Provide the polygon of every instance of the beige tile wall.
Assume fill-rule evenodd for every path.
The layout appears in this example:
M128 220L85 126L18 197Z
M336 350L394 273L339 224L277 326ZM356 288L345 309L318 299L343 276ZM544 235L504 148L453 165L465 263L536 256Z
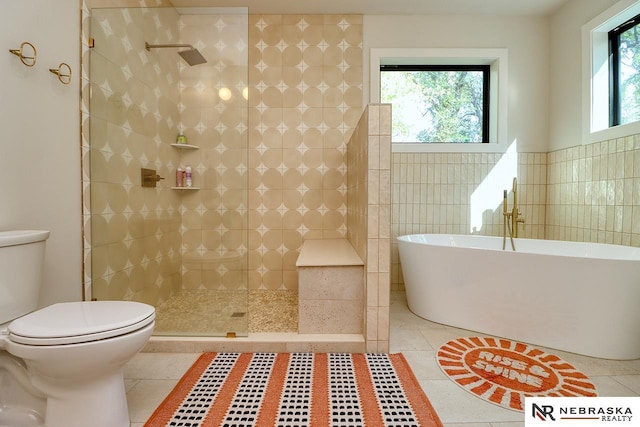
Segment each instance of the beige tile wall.
M362 17L351 15L249 15L249 227L249 289L280 289L297 290L298 281L295 262L304 239L344 237L347 229L346 213L346 143L362 112Z
M204 289L223 290L246 289L247 217L247 104L246 96L247 80L247 14L222 14L190 15L182 14L179 20L181 42L196 46L207 60L207 63L189 67L180 62L180 121L177 127L185 133L189 143L199 149L181 149L179 163L173 164L173 172L178 166L192 168L193 184L197 191L181 190L180 210L181 216L182 287L186 289Z
M548 190L546 238L550 239L617 244L640 247L640 135L627 137L548 153Z
M169 119L161 123L167 133L154 139L153 143L169 160L154 160L151 153L145 154L146 163L156 165L169 184L178 165L190 164L194 170L194 183L203 188L198 192L177 194L170 192L166 197L171 198L171 214L183 220L174 223L179 229L182 240L179 250L173 246L173 254L184 252L189 259L248 252L249 287L253 289L298 289L295 263L303 238L344 237L346 230L346 141L360 116L362 108L362 18L358 16L312 15L257 15L250 17L249 30L249 151L246 157L230 145L242 138L242 129L235 126L241 119L240 109L227 109L222 113L215 97L218 87L207 82L226 73L218 67L201 66L180 70L180 101L164 103L164 107L175 104ZM220 32L213 47L189 29L204 18L182 18L166 25L164 35L174 42L177 35L203 49L220 49L221 45L238 47L227 37L228 28L215 24L206 31ZM200 150L181 153L167 145L157 146L172 140L179 128L184 129L191 143L202 146ZM185 288L202 287L202 273L188 267L183 268ZM178 82L177 74L169 74L163 65L149 69L150 78ZM249 222L248 247L242 248L243 238L229 232L243 222ZM244 205L236 185L246 177L249 183L248 201ZM140 13L151 20L151 24L127 25L146 30L158 24L147 9L139 9ZM208 277L207 284L227 286L220 277ZM229 68L230 86L240 88L233 69ZM108 44L126 46L128 42L125 37ZM98 268L93 276L103 278L106 272ZM224 130L215 123L222 117L225 121ZM117 28L119 34L126 34L126 26ZM152 52L160 59L172 56ZM142 191L135 185L131 185L132 191ZM89 226L85 232L90 239ZM105 32L112 31L107 24Z
M365 334L367 351L376 352L387 352L389 347L389 303L390 281L390 252L391 172L391 106L387 104L374 105L370 104L365 110L349 142L347 150L348 164L348 228L347 237L365 263L365 311Z
M503 231L502 203L483 213L481 229L471 230L471 196L489 176L503 158L503 154L491 153L394 153L392 171L392 229L391 278L392 290L404 288L396 240L398 236L417 233L478 234L501 236ZM545 228L545 204L547 196L547 178L546 153L517 153L518 205L525 218L525 225L519 227L519 237L544 238ZM508 176L501 187L496 187L495 191L500 199L504 189L509 190L508 209L512 209L511 183L512 177Z

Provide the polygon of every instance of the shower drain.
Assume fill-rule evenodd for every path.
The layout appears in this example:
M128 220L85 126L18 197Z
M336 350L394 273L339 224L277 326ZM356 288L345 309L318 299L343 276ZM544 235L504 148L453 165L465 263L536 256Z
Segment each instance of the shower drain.
M243 317L245 316L245 312L235 312L231 314L232 319L233 318L238 318Z

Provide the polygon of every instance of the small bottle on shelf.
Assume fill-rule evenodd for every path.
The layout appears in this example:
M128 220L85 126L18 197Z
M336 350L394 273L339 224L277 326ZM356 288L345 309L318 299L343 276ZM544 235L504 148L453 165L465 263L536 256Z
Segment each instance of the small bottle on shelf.
M192 179L192 172L191 167L187 165L185 169L185 186L188 187L192 187L193 184Z
M184 171L179 167L176 172L176 187L183 187L184 183L183 181Z

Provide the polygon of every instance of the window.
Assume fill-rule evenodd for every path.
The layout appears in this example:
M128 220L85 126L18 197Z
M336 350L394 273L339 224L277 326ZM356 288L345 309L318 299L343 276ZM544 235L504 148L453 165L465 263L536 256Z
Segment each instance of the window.
M416 143L485 143L489 141L489 113L490 65L380 65L380 101L393 104L392 142Z
M631 135L640 133L640 105L638 76L635 70L640 70L640 65L633 62L638 60L635 54L626 50L632 45L628 42L635 30L623 35L618 42L618 71L614 70L610 58L612 51L610 44L610 36L616 32L623 33L630 28L627 24L640 14L640 0L620 0L582 27L582 80L583 106L582 111L583 121L583 143L587 144ZM615 73L619 75L617 83L613 83ZM613 100L615 91L617 91L617 100Z
M453 138L446 142L430 143L423 143L416 137L399 142L396 136L392 136L392 152L492 152L501 151L507 148L508 104L508 50L504 48L370 48L370 90L369 99L371 103L389 102L382 100L381 90L382 86L381 80L384 73L397 73L404 67L435 71L451 70L470 75L482 69L483 101L482 113L476 114L473 120L469 114L467 120L482 123L481 137L470 139L466 142L460 138ZM394 121L404 103L392 103L392 117ZM424 127L414 133L417 134L429 127ZM434 142L432 137L425 140Z
M609 96L610 120L610 126L615 126L640 120L640 14L609 32L609 68L610 92Z

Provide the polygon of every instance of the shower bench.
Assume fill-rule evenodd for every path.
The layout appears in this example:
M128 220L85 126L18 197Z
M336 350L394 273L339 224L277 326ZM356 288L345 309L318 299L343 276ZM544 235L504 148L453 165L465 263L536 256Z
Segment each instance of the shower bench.
M364 263L347 239L317 239L319 240L305 240L296 263L298 274L299 321L298 330L299 334L362 334L364 322Z

